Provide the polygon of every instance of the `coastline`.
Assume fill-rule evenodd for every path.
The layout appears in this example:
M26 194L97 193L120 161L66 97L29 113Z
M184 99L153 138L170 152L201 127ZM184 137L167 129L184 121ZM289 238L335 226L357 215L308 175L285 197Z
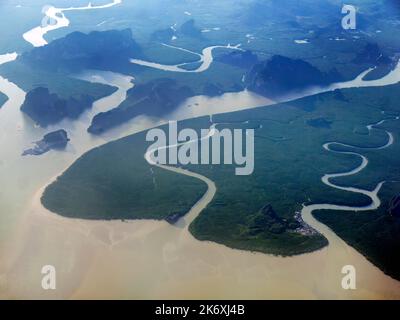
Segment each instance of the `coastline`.
M60 280L60 290L56 297L85 299L90 298L196 298L285 298L289 299L302 298L316 299L326 297L381 299L386 298L399 298L400 283L386 276L361 255L338 238L330 246L314 252L292 257L282 257L231 249L217 243L196 241L186 227L172 226L163 221L144 220L126 221L93 221L65 218L44 210L40 202L43 186L33 197L32 204L21 224L20 234L17 238L17 245L13 247L16 257L10 269L10 279L15 272L15 279L22 277L21 290L26 287L26 276L14 271L29 260L31 268L37 263L32 264L36 256L47 256L58 267ZM363 287L355 292L346 292L335 286L337 279L341 277L337 267L343 263L352 263L359 266ZM38 288L30 292L20 291L18 280L11 293L20 297L54 297L54 294L48 296ZM314 292L312 288L317 283L321 286L322 296ZM146 287L137 281L142 277L146 278ZM36 276L30 275L35 283L40 277L39 272ZM40 245L40 252L28 250ZM119 277L103 277L111 272ZM209 288L220 288L210 293ZM38 265L47 260L38 259ZM199 205L194 210L202 210ZM125 279L122 283L117 279ZM282 284L288 287L282 289ZM54 248L52 242L57 244Z
M15 256L6 274L7 279L6 290L2 294L13 297L62 298L149 298L216 298L220 297L231 298L342 298L346 299L359 298L373 299L390 298L400 298L400 285L386 276L340 238L332 238L332 245L319 251L286 258L238 250L230 250L220 244L196 241L185 228L173 227L164 222L151 220L119 221L99 221L64 218L44 209L39 200L45 187L41 187L33 196L31 206L27 210L18 226L15 245L12 240L9 249L0 254L8 257ZM355 292L344 292L338 286L341 275L339 267L343 263L360 265L360 276L364 284ZM47 263L54 263L59 271L60 289L56 294L43 292L39 286L41 275L40 266ZM392 73L383 81L366 82L361 79L371 70L367 70L354 80L340 86L334 85L323 92L321 88L306 92L304 96L352 86L386 85L399 82L398 73ZM207 193L193 206L188 215L195 215L216 191L210 190L214 182L209 179ZM318 224L324 232L333 232L323 224ZM97 142L99 146L106 141L101 137ZM237 110L246 109L238 105ZM271 106L278 102L270 101ZM245 108L256 107L250 104ZM400 63L395 70L400 70ZM209 99L210 106L214 100ZM103 277L110 274L115 276Z

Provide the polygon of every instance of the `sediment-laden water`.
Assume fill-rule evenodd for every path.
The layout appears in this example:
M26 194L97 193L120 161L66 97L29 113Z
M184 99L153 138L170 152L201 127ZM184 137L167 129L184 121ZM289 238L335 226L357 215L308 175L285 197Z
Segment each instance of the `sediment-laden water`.
M118 87L118 91L94 103L93 109L87 112L76 122L65 121L47 130L36 127L18 110L26 95L18 86L0 77L0 90L10 98L0 110L0 179L5 187L0 191L0 297L15 298L303 298L317 299L334 298L400 298L400 283L385 275L356 251L345 243L328 228L314 219L311 214L313 210L334 208L328 204L304 207L302 214L305 220L329 239L329 246L319 251L294 257L285 258L230 249L214 243L196 241L188 231L187 225L212 199L216 191L214 183L208 179L189 172L175 171L201 179L208 184L208 191L200 201L195 204L185 218L186 223L172 226L162 221L88 221L64 218L47 211L39 201L44 187L87 150L111 140L158 125L143 116L101 137L92 137L85 132L95 112L112 109L124 100L127 92L133 85L132 78L112 73L89 71L78 76L85 80L110 84ZM214 98L200 96L189 99L174 114L176 120L246 109L277 103L245 91L238 93L230 93ZM65 152L51 152L40 157L21 157L22 150L56 127L66 128L72 140ZM400 81L400 65L383 79L367 82L362 79L370 69L352 81L336 84L328 88L316 88L278 101L284 101L341 88L395 84ZM48 264L55 265L57 272L57 290L48 292L41 289L41 267ZM341 288L342 266L351 264L357 268L358 290L348 291ZM352 188L347 191L368 193L372 201L370 209L379 206L378 189L371 191ZM42 40L46 29L27 39L34 45L46 45ZM363 165L344 174L355 174L365 167L369 161L358 151L353 151L354 156L361 157ZM0 62L11 63L16 56L2 55ZM381 147L382 151L397 141L388 133L389 145ZM326 175L321 182L328 184L333 175ZM335 208L342 210L365 210L366 208ZM211 56L203 66L212 65L212 49ZM330 145L325 145L326 150L330 150Z

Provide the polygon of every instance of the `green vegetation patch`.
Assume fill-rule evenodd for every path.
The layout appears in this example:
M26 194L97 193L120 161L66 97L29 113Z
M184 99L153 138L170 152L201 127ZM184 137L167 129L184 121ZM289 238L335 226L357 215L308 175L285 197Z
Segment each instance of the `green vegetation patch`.
M35 69L17 60L18 61L0 66L1 75L6 78L15 83L26 92L38 87L43 87L48 88L51 93L54 93L65 99L73 97L80 97L83 93L90 96L97 100L112 94L117 88L107 85L96 83L92 83L74 78L66 74L53 72L42 71L38 69Z
M207 186L203 182L191 177L176 175L156 167L149 166L143 157L146 150L145 135L141 133L92 150L82 157L51 185L46 190L42 199L43 204L50 210L64 216L87 219L163 219L176 214L184 215L199 198L206 192Z
M279 105L214 116L218 128L255 129L255 169L253 175L236 177L234 165L189 165L185 168L208 177L216 183L217 193L212 201L190 226L190 230L197 239L217 242L235 248L281 255L294 255L319 249L327 244L327 240L317 233L307 229L295 213L301 210L302 204L329 203L358 206L369 205L370 199L364 195L347 192L326 186L320 180L325 173L345 172L360 165L361 159L354 155L329 152L321 147L325 142L336 141L366 147L380 146L386 143L387 135L377 129L368 135L355 134L355 129L378 121L385 117L382 111L396 113L399 90L395 86L386 88L346 90L318 95ZM82 157L47 189L42 200L47 208L64 216L93 219L165 219L177 213L181 215L188 211L205 192L206 186L198 180L150 166L143 157L148 145L143 132L105 145L89 152ZM375 180L386 174L386 159L392 149L377 152L375 163L382 156L380 164L376 163L370 173ZM209 117L181 121L178 127L199 130L210 126ZM315 119L329 119L329 128L307 124ZM347 186L352 177L342 177L336 182ZM362 184L369 184L366 179Z

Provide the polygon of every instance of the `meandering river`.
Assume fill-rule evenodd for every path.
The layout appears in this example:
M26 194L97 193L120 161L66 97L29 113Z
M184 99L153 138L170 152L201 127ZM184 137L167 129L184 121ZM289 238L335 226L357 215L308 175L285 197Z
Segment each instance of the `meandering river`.
M392 132L385 131L388 137L387 142L382 146L374 148L363 148L337 142L332 142L324 144L323 147L325 150L341 154L352 155L361 158L361 164L357 167L347 172L343 172L331 174L326 174L320 179L323 183L330 187L346 191L365 195L371 199L371 203L366 206L348 206L328 204L315 204L303 207L301 213L304 221L324 235L328 240L330 244L338 241L339 237L327 227L319 222L312 216L312 212L320 210L329 210L350 211L356 213L356 212L374 210L380 207L381 203L378 194L385 182L383 181L377 184L377 185L373 190L369 190L352 187L345 187L332 183L330 180L335 178L349 176L357 174L367 167L368 163L368 159L360 153L353 151L336 151L331 148L334 145L338 145L357 150L361 150L365 149L370 150L382 150L391 146L394 142L394 138ZM399 117L388 120L382 120L377 123L368 125L367 128L370 132L375 129L380 125L387 121L398 121Z
M80 7L58 8L52 6L48 6L43 9L45 16L42 21L42 24L30 30L23 34L23 38L30 43L35 47L39 47L47 45L49 43L43 38L47 33L61 28L68 27L70 23L69 19L65 16L64 12L73 11L104 9L109 8L122 3L122 0L112 0L112 2L104 5L93 5L89 2L88 6Z
M187 226L212 199L216 191L215 185L211 180L187 171L172 169L178 173L194 176L208 184L208 191L176 227L162 221L90 221L62 218L41 207L40 196L44 187L86 151L108 141L164 123L162 120L156 123L141 117L102 137L93 137L85 133L94 113L114 108L126 98L126 93L133 85L134 79L121 75L96 71L88 71L78 77L84 80L114 85L119 89L111 95L95 102L92 110L88 111L76 122L65 121L58 126L44 130L36 127L18 110L26 95L19 87L0 76L0 90L10 98L0 110L0 179L6 187L0 193L0 297L15 298L215 298L300 298L304 299L363 298L400 298L400 283L385 275L325 226L314 219L310 213L317 209L364 210L368 208L333 207L325 204L304 207L302 213L304 220L328 238L329 246L317 252L287 258L230 249L214 243L196 241L188 231ZM215 98L200 96L189 99L175 113L176 119L184 119L269 105L339 88L388 85L400 82L400 66L378 81L363 81L369 69L352 81L335 84L327 88L317 88L275 101L271 101L246 91L226 94ZM22 150L56 127L66 127L72 141L65 152L51 152L40 157L20 157ZM44 291L41 287L41 267L48 264L55 265L57 272L57 291ZM341 288L342 266L355 265L357 272L357 290L346 291ZM368 159L359 152L347 151L363 161L359 167L346 173L324 176L321 182L335 188L339 187L329 181L336 176L356 174L368 165ZM368 194L372 201L368 209L376 208L379 204L377 193L381 184L373 191L351 188L347 191ZM212 64L212 51L211 47L202 52L199 72ZM52 29L36 31L35 37L29 37L34 45L44 45L43 35ZM0 63L12 63L17 54L0 56ZM388 131L388 143L381 147L382 151L396 141ZM168 72L182 72L178 65ZM322 146L330 151L333 143ZM63 13L56 18L65 19ZM66 23L61 21L59 27Z
M226 49L244 51L244 50L240 48L240 44L233 46L229 44L225 46L213 46L207 47L203 49L201 54L183 48L162 44L165 46L178 50L188 52L199 57L199 59L195 61L187 63L183 63L174 65L167 65L136 59L131 59L131 63L139 65L164 71L172 72L191 73L199 73L208 70L211 65L213 61L213 51L216 49ZM199 66L192 70L183 68L186 66L197 63Z

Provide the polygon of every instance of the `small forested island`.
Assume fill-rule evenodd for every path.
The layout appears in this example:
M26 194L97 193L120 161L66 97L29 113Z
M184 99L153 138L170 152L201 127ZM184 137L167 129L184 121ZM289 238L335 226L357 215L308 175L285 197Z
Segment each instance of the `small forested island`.
M49 133L44 136L42 140L36 142L33 148L28 149L23 152L22 156L31 155L37 156L45 153L51 150L61 150L65 149L69 141L68 135L66 131L62 129Z
M78 97L71 97L68 99L61 98L56 94L49 92L48 88L38 87L27 93L24 103L21 107L21 111L28 115L36 123L42 127L46 127L49 125L57 123L66 118L73 119L77 118L87 109L91 108L94 98L88 95L83 94Z

